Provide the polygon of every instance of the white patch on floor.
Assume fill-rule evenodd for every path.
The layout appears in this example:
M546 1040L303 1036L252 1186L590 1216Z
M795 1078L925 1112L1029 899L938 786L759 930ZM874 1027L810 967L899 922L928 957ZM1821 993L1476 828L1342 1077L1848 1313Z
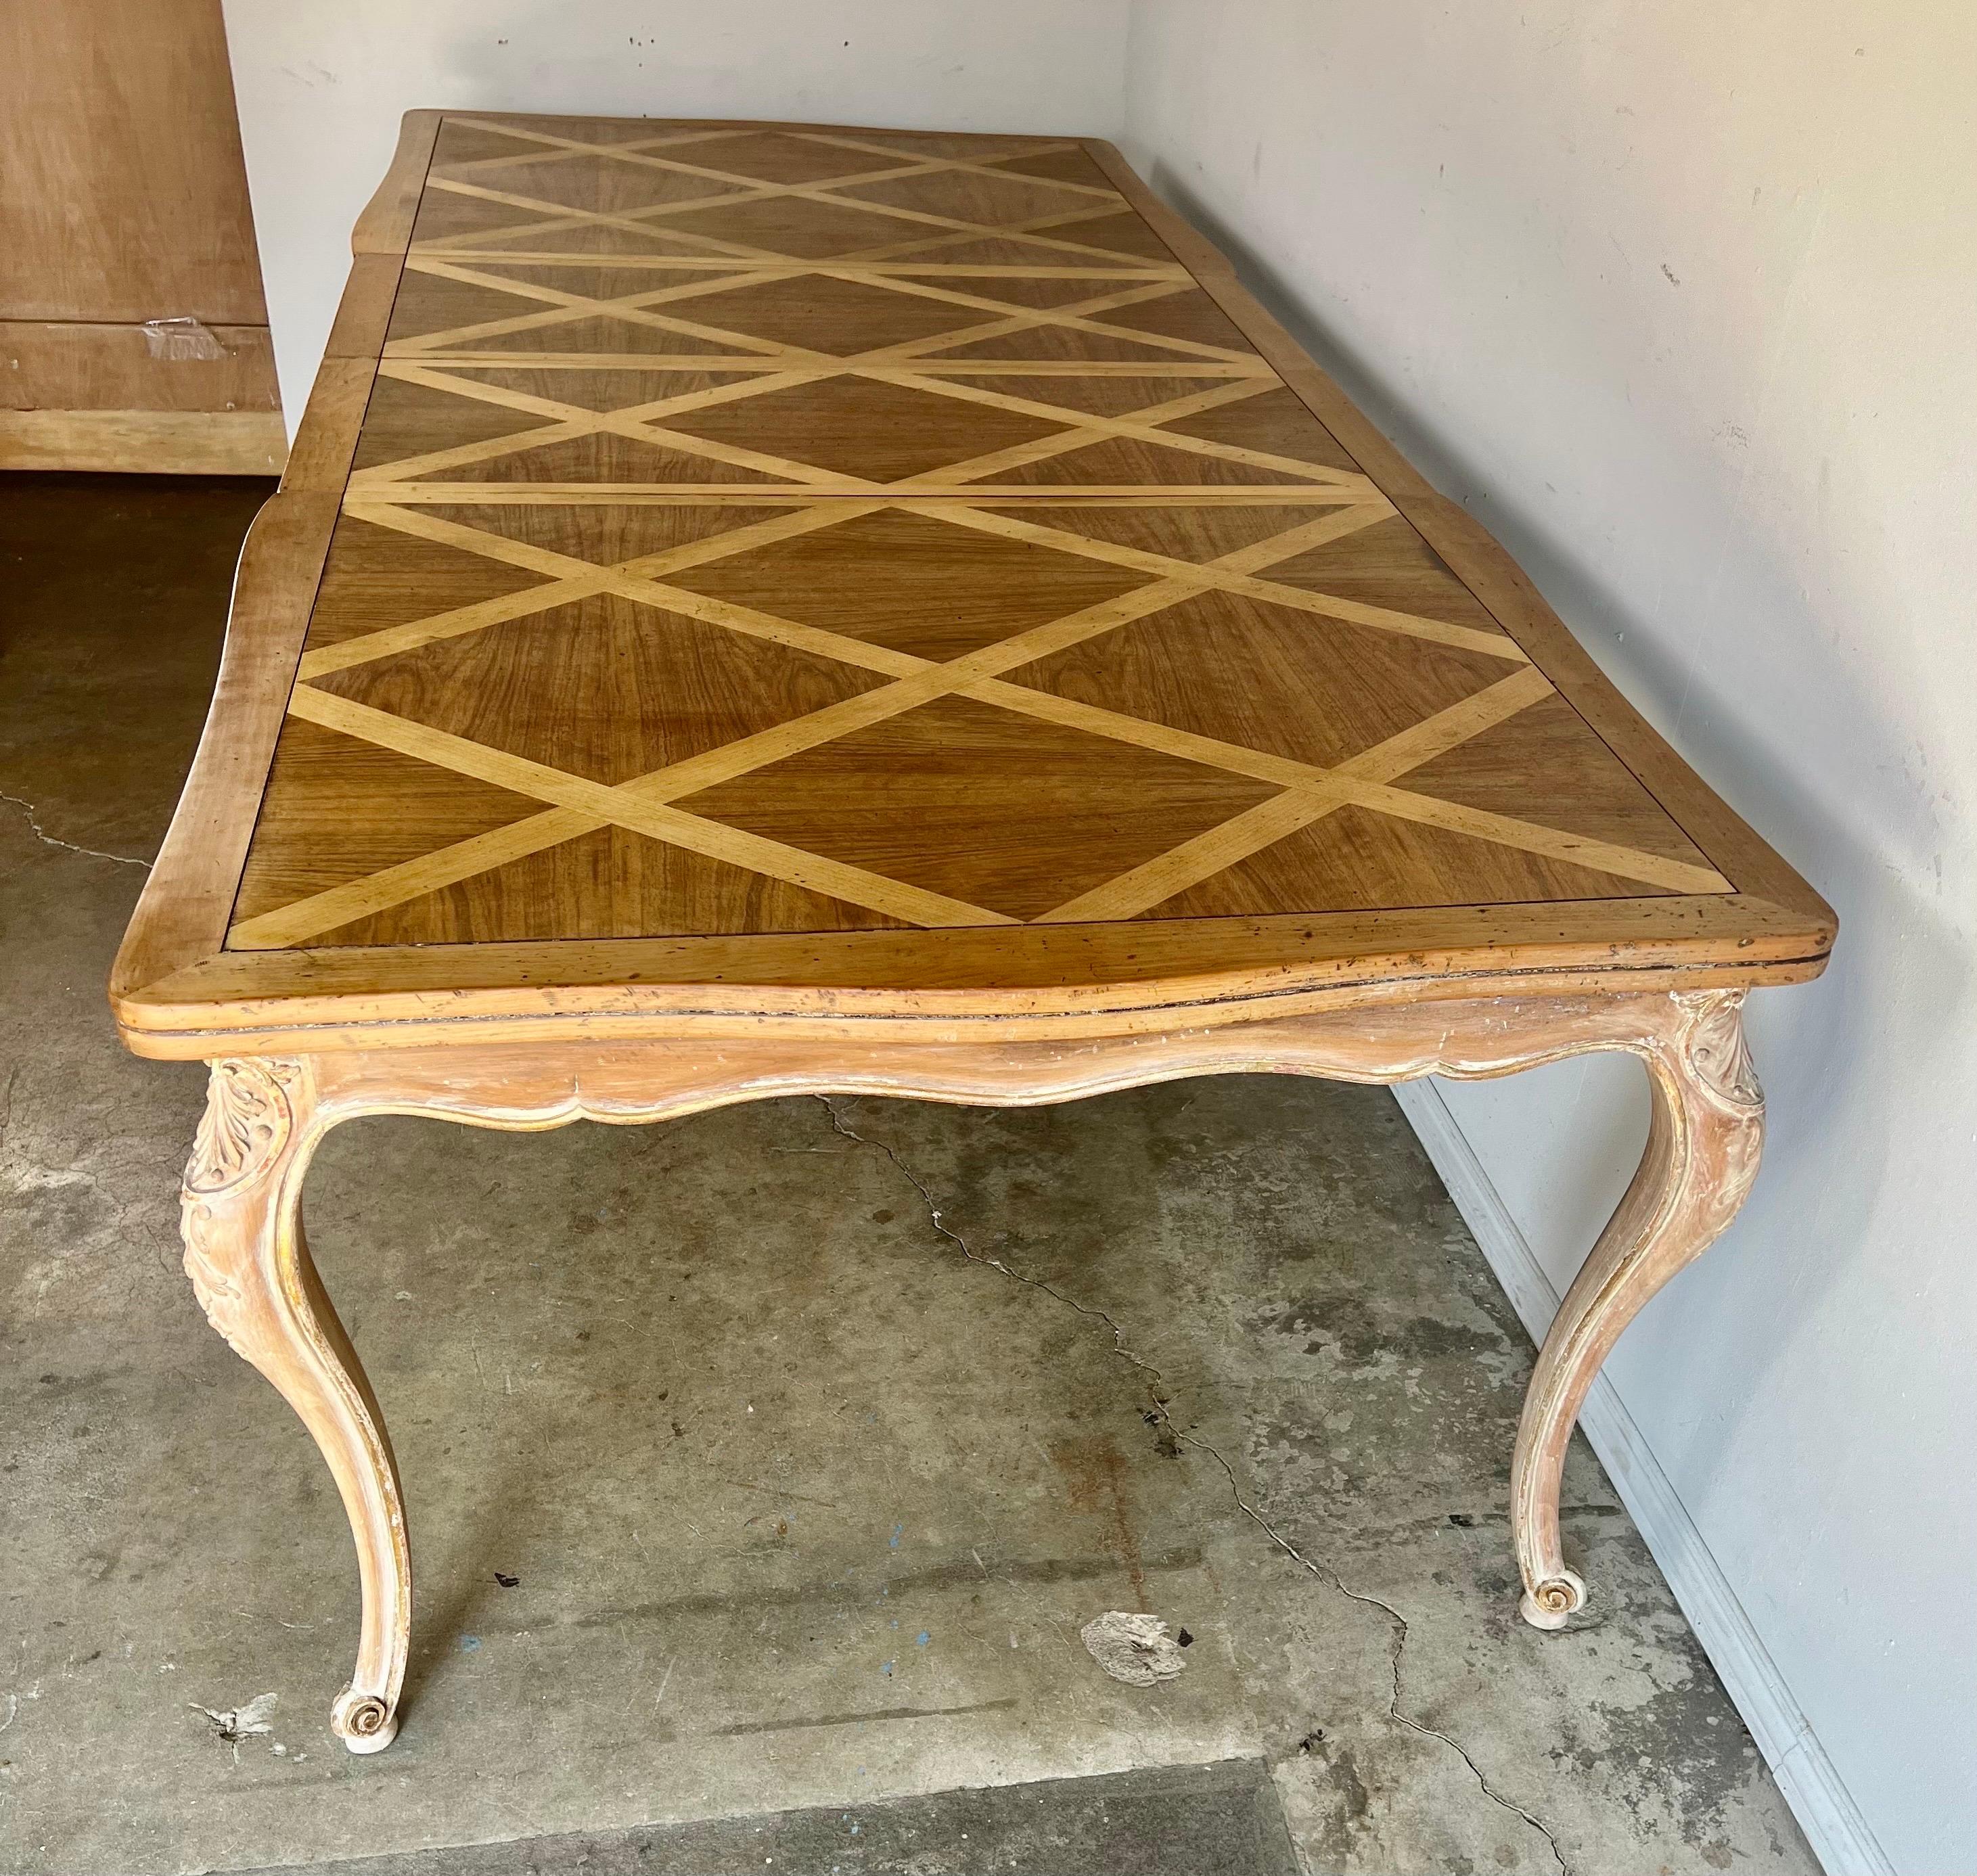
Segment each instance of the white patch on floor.
M1113 1678L1131 1685L1149 1687L1178 1675L1187 1664L1179 1642L1170 1634L1165 1620L1153 1614L1111 1611L1095 1618L1080 1630L1081 1639L1094 1660Z

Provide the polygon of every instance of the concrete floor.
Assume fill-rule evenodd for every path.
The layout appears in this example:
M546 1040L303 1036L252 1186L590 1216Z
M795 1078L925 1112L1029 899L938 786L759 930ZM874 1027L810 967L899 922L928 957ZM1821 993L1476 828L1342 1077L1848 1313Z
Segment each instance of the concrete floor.
M1518 1621L1505 1511L1508 1459L1530 1345L1387 1093L1262 1077L1203 1080L1043 1110L988 1112L859 1100L769 1102L655 1128L505 1136L398 1119L348 1125L322 1152L307 1198L310 1237L389 1416L408 1490L418 1571L413 1654L401 1738L380 1758L347 1756L325 1725L355 1642L355 1579L337 1496L299 1423L206 1326L177 1267L177 1178L203 1097L201 1071L127 1058L111 1030L101 986L194 742L216 654L233 552L264 484L0 477L0 1390L9 1419L0 1517L0 1870L76 1875L251 1869L362 1857L364 1876L542 1870L1272 1870L1265 1825L1243 1861L1228 1818L1262 1792L1309 1871L1650 1872L1817 1868L1747 1735L1596 1462L1579 1444L1566 1469L1566 1549L1594 1590L1587 1614L1550 1637ZM1183 1673L1152 1690L1108 1680L1078 1640L1093 1615L1144 1607L1191 1632ZM229 1743L203 1714L272 1694L272 1730ZM1139 1846L1099 1850L1103 1813ZM962 1788L1028 1785L1001 1805Z

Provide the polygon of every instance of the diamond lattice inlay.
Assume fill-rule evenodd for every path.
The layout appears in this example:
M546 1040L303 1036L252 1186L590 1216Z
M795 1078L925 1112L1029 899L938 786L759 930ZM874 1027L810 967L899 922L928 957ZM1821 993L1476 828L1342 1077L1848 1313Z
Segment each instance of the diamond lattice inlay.
M237 904L233 948L417 945L1270 915L1729 892L1731 889L1074 142L1048 140L453 116L441 127Z

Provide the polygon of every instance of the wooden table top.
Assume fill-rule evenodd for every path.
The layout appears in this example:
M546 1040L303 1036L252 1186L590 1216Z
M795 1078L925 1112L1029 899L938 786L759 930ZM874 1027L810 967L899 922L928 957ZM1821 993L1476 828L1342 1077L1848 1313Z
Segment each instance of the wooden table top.
M1543 972L1547 987L1788 981L1816 974L1833 939L1832 913L1626 706L1494 542L1419 479L1236 284L1227 265L1098 142L755 125L416 114L357 237L352 282L290 470L245 555L218 698L184 804L120 958L112 1001L132 1046L163 1055L418 1038L450 1021L1024 1019L1060 1030L1247 1007L1256 997L1450 994Z

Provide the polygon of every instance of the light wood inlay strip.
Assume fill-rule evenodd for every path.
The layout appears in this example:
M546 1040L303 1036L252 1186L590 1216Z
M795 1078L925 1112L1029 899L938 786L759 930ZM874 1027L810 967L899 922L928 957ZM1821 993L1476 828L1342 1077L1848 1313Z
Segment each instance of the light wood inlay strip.
M827 506L810 503L784 513L744 525L718 535L628 560L619 565L619 572L652 579L661 579L666 575L875 513L888 505L882 501L868 503L834 502Z
M304 684L299 684L290 697L289 714L497 786L610 819L616 803L612 788L588 780Z
M795 497L869 499L897 494L897 485L878 485L853 478L841 478L831 483L708 483L670 486L637 483L386 483L354 489L350 499L359 504L550 506L588 504L779 503ZM915 486L914 496L946 501L1043 506L1091 506L1106 502L1131 507L1229 506L1316 506L1355 510L1366 505L1364 493L1332 484L1160 485L1157 491L1140 484L1077 484L1075 500L1067 500L1063 493L1025 484L958 483L949 487Z
M875 378L970 402L1060 421L1071 414L1086 432L1130 438L1190 453L1360 489L1364 499L1378 493L1364 476L1278 453L1163 430L1161 425L1251 397L1276 387L1271 380L1249 378L1164 402L1129 416L1098 417L1055 405L965 385L942 384L938 379L901 368L860 368L854 375Z
M795 347L773 347L751 335L707 328L652 309L764 279L812 273L884 286L912 296L1002 313L1008 302L905 275L910 262L893 260L898 274L868 267L799 266L784 257L768 257L752 269L746 259L705 258L699 269L709 277L616 298L596 299L457 264L434 254L412 264L440 278L548 302L549 311L421 336L407 342L389 368L391 375L418 384L555 420L520 439L495 440L388 466L390 474L368 480L361 492L401 496L391 481L423 467L428 473L521 448L602 430L645 439L801 480L805 466L760 453L711 444L652 420L847 371L1055 422L1081 413L976 386L939 382L939 374L914 368L937 363L950 368L952 376L990 374L973 370L975 361L922 359L919 356L1029 328L1064 325L1195 354L1167 368L1179 375L1192 368L1219 366L1231 372L1230 382L1206 392L1196 391L1124 418L1084 417L1057 434L880 489L855 479L810 471L813 491L820 484L873 496L883 493L909 498L942 481L970 483L969 493L977 499L986 490L979 478L1109 437L1124 437L1319 480L1337 477L1336 486L1358 498L1343 513L1315 518L1207 567L1162 562L1160 556L1134 556L1125 562L1161 575L1150 586L942 665L668 586L658 576L671 568L721 558L756 542L719 539L696 545L697 552L687 560L674 552L602 570L543 553L533 564L544 572L553 566L563 576L549 586L484 607L466 607L356 641L360 649L344 654L335 667L493 622L506 617L601 590L685 612L711 623L880 670L896 681L878 691L610 790L532 763L510 768L503 783L558 803L549 815L528 817L533 832L500 830L502 854L535 850L526 844L543 830L563 826L557 815L615 821L663 839L652 821L655 816L668 818L680 844L710 852L710 841L722 846L721 857L732 857L736 829L718 829L667 806L668 800L845 733L849 727L880 720L932 697L955 693L1251 774L1265 767L1282 780L1293 778L1285 793L1072 903L1088 915L1131 915L1114 910L1093 915L1091 905L1131 897L1134 893L1161 889L1161 897L1183 889L1169 882L1213 860L1210 872L1282 836L1281 831L1360 795L1354 779L1410 804L1410 816L1449 824L1448 804L1425 803L1384 785L1394 776L1550 690L1536 671L1526 670L1328 773L1005 684L995 674L1173 602L1175 598L1205 585L1275 599L1286 593L1305 609L1423 635L1464 630L1276 586L1249 577L1252 566L1265 566L1327 537L1334 538L1388 512L1370 483L1296 459L1165 433L1161 424L1252 394L1279 381L1256 371L1251 356L1226 348L1211 348L1113 326L1090 315L1187 288L1192 282L1165 272L1141 270L1137 278L1076 305L1059 308L1013 308L1005 316L959 331L874 349L849 361ZM749 378L739 383L663 398L621 410L599 413L420 368L421 354L468 350L458 341L553 326L573 317L606 315L735 345L756 361ZM385 729L402 721L300 687L293 707L298 714L315 716L327 708L371 721L371 739L484 778L490 754L498 765L513 763L501 753L437 732ZM870 876L857 869L840 869L860 889L818 885L791 869L831 865L774 842L758 842L756 870L876 907ZM833 190L861 179L836 179L828 187L764 187L718 170L653 159L659 166L700 176L734 182L733 191L714 199L737 206L777 194L829 202ZM460 867L451 877L471 877L476 849L472 841L451 850L450 858L425 856L430 865L391 869L357 886L394 896L407 882ZM1533 833L1556 841L1555 829L1533 829L1506 816L1476 816L1476 826L1491 825L1484 837L1528 846ZM585 213L576 218L605 224L635 221L642 228L685 209L704 206L707 198L664 206L630 218ZM991 523L986 531L1048 538L1061 532L1015 522L1011 517L969 515L971 523ZM895 212L897 218L946 226L973 238L1010 232L956 223L909 209ZM798 514L782 516L748 530L760 539L803 531ZM444 523L427 537L481 549L477 531ZM457 191L553 212L558 206L466 186ZM427 533L419 517L401 509L373 509L388 523ZM881 173L889 177L926 173L943 166L893 163ZM530 355L486 354L493 364L525 369ZM680 354L677 370L710 369L706 358ZM931 903L922 903L916 922L940 922ZM1066 535L1062 544L1090 552L1094 544ZM1089 500L1102 491L1062 491L1064 499ZM309 918L335 908L319 895ZM886 206L843 198L862 209L888 213ZM674 256L640 256L655 269ZM981 908L962 908L969 922L982 922ZM581 256L569 256L567 265L606 265ZM292 923L304 918L300 907L282 908ZM1692 887L1701 869L1680 869ZM1575 842L1575 852L1592 852L1599 843ZM595 357L568 354L594 370ZM1121 552L1100 552L1094 557L1121 560ZM877 501L857 503L857 512L870 512ZM958 902L940 901L950 916ZM1120 365L1118 375L1130 375L1130 363ZM353 889L338 889L349 903ZM1003 368L1011 361L980 361ZM903 916L895 908L896 901L881 908ZM408 735L421 749L405 747ZM518 558L497 549L496 558ZM1104 279L1114 277L1109 265Z
M297 670L298 681L305 682L333 672L574 602L609 589L612 578L607 569L593 569L582 574L363 635L304 652Z
M856 363L896 363L1051 325L1155 347L1181 355L1226 363L1243 363L1254 355L1239 348L1215 346L1111 324L1091 315L1163 298L1187 289L1180 283L1157 280L1055 308L1020 308L990 324L932 335L855 354ZM894 279L884 283L893 291L908 291L903 282ZM953 297L922 288L921 297Z
M994 677L966 684L956 694L1008 711L1282 786L1301 788L1323 781L1328 773L1290 758L1177 728L1153 719L1139 717Z
M380 368L399 362L451 370L455 368L497 368L529 372L574 371L646 371L655 374L795 371L819 376L835 375L835 369L806 367L789 358L753 354L724 354L701 352L599 354L464 348L401 352L388 345Z
M1372 783L1354 781L1348 783L1352 799L1360 805L1404 819L1421 822L1579 865L1659 886L1670 892L1689 894L1728 893L1735 889L1730 881L1711 868L1698 866Z
M1045 914L1040 922L1071 922L1136 917L1330 813L1355 798L1352 782L1360 778L1387 780L1504 720L1543 697L1555 694L1541 673L1526 668L1325 772L1282 762L1272 779L1291 779L1288 790Z
M1507 635L1379 608L1262 579L1233 576L1220 583L1221 589L1273 604L1385 631L1441 644L1516 663L1527 662L1527 654Z
M853 265L833 260L784 259L753 261L723 256L641 252L603 256L552 249L536 250L433 244L421 246L408 265L431 261L524 264L539 268L596 269L602 265L613 272L644 269L681 272L701 269L745 272L763 280L787 279L827 272L837 279L876 285L889 285L895 277L1109 280L1127 285L1158 280L1191 287L1196 282L1185 270L1154 262L1124 259L1117 266L974 262L870 262Z
M332 672L609 590L641 599L664 595L670 605L677 590L652 584L660 575L867 513L883 504L848 503L825 509L814 505L718 536L628 561L616 567L602 567L526 543L516 543L526 556L496 556L542 572L553 565L567 570L567 576L510 595L347 639L305 653L297 674L304 681ZM500 539L459 524L382 506L351 503L345 510L354 517L471 552L482 552L480 541ZM818 638L831 638L833 656L843 657L836 636L759 615L746 621L724 621L765 636L771 625L786 643L801 641L809 649ZM707 606L716 603L681 594Z
M1015 922L1007 916L678 810L632 783L612 788L304 685L298 685L289 704L291 714L410 756L560 806L573 808L667 842L926 928Z
M1002 515L952 504L930 510L955 523L1145 571L1171 579L1190 580L1202 589L1232 592L1315 615L1497 657L1513 663L1527 662L1526 654L1507 635L1374 607L1259 579L1233 570L1227 561L1200 566ZM1389 516L1395 512L1381 503L1349 507L1299 531L1295 541L1286 535L1272 538L1267 564L1291 557Z
M229 948L273 949L293 945L388 907L490 870L610 824L606 819L571 808L553 808L235 924L228 931Z
M1055 908L1038 922L1079 922L1135 917L1345 805L1354 805L1680 892L1721 894L1733 890L1729 882L1711 870L1381 785L1503 720L1554 691L1540 672L1528 671L1516 674L1328 771L1309 771L1282 795ZM1213 761L1210 753L1175 743L1169 752ZM1260 765L1245 763L1243 770L1266 780L1284 778L1262 774ZM1088 718L1081 726L1105 733Z
M911 492L928 483L962 482L1049 460L1119 435L1155 441L1187 441L1193 453L1238 462L1261 454L1224 444L1201 445L1201 440L1154 437L1147 430L1122 427L1118 420L1094 419L1078 422L1072 429L903 480L886 486L899 493ZM1341 498L1362 504L1378 493L1365 479L1314 465L1297 463L1292 472L1312 482L1341 491ZM1239 387L1242 394L1253 394L1256 387L1246 384ZM1279 467L1289 459L1272 458L1266 467ZM1056 420L1062 421L1071 414L1058 409ZM1055 407L1034 406L1036 411Z
M559 424L483 440L401 460L352 474L349 485L353 491L395 499L406 485L400 478L408 473L424 475L497 459L503 455L597 434L612 433L778 477L786 488L841 486L847 479L830 470L739 446L678 433L630 413L581 414ZM784 381L773 378L738 386L721 387L663 401L670 414L769 391ZM478 387L467 394L483 401L505 401L524 394L502 392L499 397L483 397ZM884 485L859 481L859 490L869 493ZM530 403L539 406L547 401L530 398Z
M695 180L717 181L738 186L750 199L759 195L801 196L878 182L918 179L961 166L946 158L913 158L897 153L886 169L863 170L814 183L772 183L738 172L660 156L637 141L629 143L598 147L570 155L596 154L632 167L654 169ZM654 205L658 211L701 206L698 199L685 203ZM744 199L740 193L719 199Z
M578 144L573 142L559 147L546 143L509 154L471 159L436 165L429 173L430 177L472 180L519 166L553 168L594 156L630 160L633 152L647 155L657 150L719 140L738 134L724 132L636 140L625 144ZM468 120L449 114L449 120L457 126L487 129L493 127L468 125Z
M662 575L846 520L883 506L872 503L801 510L609 567L601 567L540 549L530 549L536 571L553 559L569 570L568 577L513 594L340 641L305 654L298 673L302 681L608 591L814 653L899 675L906 655L659 583ZM477 531L447 522L430 533L415 524L400 529L464 548ZM360 518L383 525L398 525L392 510L366 510Z
M639 426L650 420L708 407L774 388L812 381L818 374L807 370L779 371L765 379L730 385L719 385L668 396L602 413L479 380L460 378L419 360L390 358L380 364L381 375L566 423L588 422L601 416L610 420L602 427L639 437L647 434ZM387 466L396 470L404 465L395 462ZM430 453L427 457L411 460L427 460L441 453ZM515 437L498 440L515 445Z
M1234 576L1247 577L1260 568L1277 564L1390 517L1396 512L1382 496L1365 504L1314 519L1256 544L1254 549L1224 557L1215 565Z
M966 503L919 501L919 511L963 526L1173 579L1194 578L1206 584L1220 585L1224 580L1247 579L1248 574L1229 571L1227 560L1196 565L1193 562L1082 535L1028 519L1031 509L1046 511L1050 506L1084 506L1088 492L1081 486L1025 504L1025 515L1019 517ZM1338 539L1390 517L1394 512L1384 500L1343 505L1328 515L1269 537L1272 561L1294 557L1324 542ZM1257 496L1257 504L1276 504L1276 496Z
M865 196L832 196L830 188L795 188L788 193L836 208L854 208L899 221L951 231L946 239L974 241L1009 230L995 223L964 221L954 216L936 216L928 209L899 207L898 203L873 202ZM1114 203L1103 203L1038 219L1023 230L1029 239L1038 239L1030 230L1042 227L1071 227L1078 222L1098 222L1126 211L1125 199ZM1076 242L1049 240L1048 245L1102 255L1108 251ZM883 255L855 255L851 259L883 259ZM863 182L882 182L882 176L866 176Z
M663 582L614 575L610 589L624 598L659 607L751 637L893 677L910 677L926 668L929 661L884 645L837 634Z
M748 258L762 251L652 225L659 215L723 205L731 207L774 197L784 192L775 187L754 185L745 190L718 190L705 195L660 206L657 209L619 213L599 210L576 210L563 205L484 185L434 176L428 181L431 190L510 206L540 217L556 217L557 224L586 225L613 228L634 233L658 232L672 238L698 241L701 246L718 246Z
M425 454L363 472L360 480L368 488L588 434L609 430L643 439L655 436L675 448L814 485L830 483L829 473L759 453L744 453L690 436L651 430L639 420L662 407L678 412L760 395L803 380L772 376L694 393L654 405L602 414L566 407L564 427L518 442L500 437ZM1292 458L1158 430L1159 425L1253 391L1233 386L1226 391L1197 393L1121 419L1078 415L1067 430L894 485L912 489L941 476L958 482L1066 453L1114 435L1350 488L1364 498L1375 493L1365 478ZM906 359L931 346L949 348L972 338L1055 324L1117 331L1080 315L1165 295L1177 288L1156 282L1053 309L1031 309L992 325L876 348L842 361L803 348L784 348L781 356L797 359L825 376L834 371L869 374L873 365ZM583 310L659 319L647 310L653 304L721 290L730 283L721 279L604 302L542 287L531 292ZM560 322L566 313L553 311L427 335L386 349L394 362L418 358L429 345ZM1078 414L972 387L903 378L922 391L1065 421ZM490 401L513 403L520 395L468 380L419 380L434 388ZM896 289L972 306L997 306L977 297L887 282ZM675 320L662 323L708 338L762 345L748 335ZM500 279L429 262L429 269L471 284L504 288ZM531 398L514 407L545 414L556 407L549 401ZM1226 363L1242 355L1219 347L1213 349Z
M1334 775L1386 783L1408 770L1422 766L1556 692L1543 673L1528 664L1508 677L1335 766Z
M652 137L633 140L629 145L584 140L530 127L449 112L445 119L448 124L540 144L543 148L520 152L517 156L482 159L453 166L463 168L594 155L608 155L624 147L667 147L724 140L754 134L744 127L702 128L655 134Z
M1341 803L1335 793L1316 785L1292 790L1262 802L1145 863L1041 915L1034 923L1062 924L1130 918L1214 875L1328 813Z
M915 378L926 378L947 374L971 377L984 376L1157 378L1165 377L1223 378L1262 381L1262 389L1281 383L1272 370L1253 360L1180 359L1172 360L955 359L925 357L913 359L909 369ZM859 375L876 375L875 368L860 368Z
M1385 777L1444 747L1482 728L1550 689L1536 672L1522 672L1443 714L1448 720L1418 725L1394 740L1392 749L1372 752L1335 773L1314 770L1256 751L1245 750L997 681L995 674L1170 603L1182 582L1162 582L943 664L930 664L899 653L883 654L888 664L902 674L893 684L622 785L618 791L578 782L587 792L581 805L589 811L663 839L650 815L669 800L730 779L945 694L958 692L1030 714L1266 780L1285 780L1301 796L1323 795L1312 803L1320 813L1358 795L1353 780L1357 774ZM631 597L648 597L740 629L750 629L793 643L790 633L800 635L805 648L841 657L853 644L870 668L876 648L715 602L614 569ZM1425 819L1533 851L1533 835L1555 843L1564 837L1496 816L1474 816L1467 811L1391 790L1363 804L1388 812L1388 796L1408 802L1410 818ZM1219 853L1230 854L1243 837L1261 834L1279 824L1286 807L1271 817L1251 811L1238 831L1212 843L1206 835L1187 846L1183 856L1157 874L1142 870L1133 875L1141 891L1152 890L1166 879L1178 878L1187 864L1202 864ZM1314 527L1336 528L1345 517L1320 517L1231 554L1205 569L1187 569L1190 574L1235 565L1266 565L1302 549ZM483 537L498 550L519 546L437 518L376 509L370 517L470 549ZM365 911L378 910L427 889L417 885L423 874L394 869L394 875L379 875ZM281 931L298 934L282 941L292 943L328 928L309 901L282 910L286 917ZM590 577L598 571L542 549L525 549L526 563L550 571L581 569L576 577ZM1621 849L1599 849L1603 859L1629 862L1609 869L1641 877L1641 859L1662 868L1671 865ZM404 751L451 766L442 751L460 741L428 731L419 749ZM353 889L338 889L344 896L321 910L335 914L334 923L348 922ZM607 797L621 795L633 803L639 814L630 820L608 809ZM788 871L793 862L778 849L778 867L764 868L771 875L808 884ZM756 528L790 528L797 517L790 515L756 525ZM709 558L719 558L724 542L695 543ZM872 905L869 885L863 897L841 889L834 895ZM440 870L464 863L471 854L441 859ZM1592 852L1590 843L1573 842L1573 853ZM672 560L681 549L647 559L649 562ZM1693 886L1699 869L1686 869L1685 883ZM894 903L874 908L904 917ZM1162 897L1184 889L1184 884L1165 885ZM516 773L500 785L514 786L526 779ZM1129 889L1114 882L1121 901L1129 895ZM1225 856L1210 871L1233 862ZM301 714L322 707L312 701ZM345 712L347 726L360 720ZM363 734L361 728L350 727L347 733Z
M1123 207L1125 199L1116 190L1006 170L998 166L999 159L975 163L955 158L942 159L942 166L1000 180L1040 184L1097 197ZM807 132L792 134L797 140L826 147L840 147L876 155L889 154L885 145L837 133ZM1026 157L1076 152L1081 147L1076 140L1065 139L1038 144L1021 153ZM843 186L835 180L828 186L834 189Z
M1084 427L1104 424L1121 435L1137 434L1147 440L1165 443L1173 440L1157 426L1253 397L1275 387L1276 380L1249 375L1232 378L1205 390L1187 394L1127 415L1107 416L966 384L947 384L918 366L857 366L850 375L930 391L962 401L1061 422L1068 416ZM1319 467L1293 458L1275 457L1272 463L1292 464L1301 476ZM1249 460L1263 453L1246 451L1236 460Z
M499 289L516 297L547 302L543 311L474 322L469 325L391 340L384 348L385 358L420 358L436 349L460 348L470 341L557 327L580 316L606 316L663 332L731 345L738 351L774 359L778 364L817 364L830 356L647 310L642 302L645 295L606 301L536 287L525 293L518 284ZM729 276L722 276L705 288L710 292L728 284Z
M1167 277L1127 286L1114 293L1059 308L1012 307L1010 302L897 275L875 277L872 283L906 297L923 298L1015 316L1013 322L936 334L856 355L866 360L915 357L924 350L942 351L1022 330L1052 325L1158 346L1221 362L1237 362L1253 355L1237 348L1214 346L1114 325L1091 317L1094 312L1122 308L1187 291L1192 282ZM836 275L836 269L821 262L814 271L825 276Z
M788 371L794 380L808 382L850 374L850 361L833 358L826 367L756 354L629 353L602 354L462 349L402 354L387 351L386 361L449 369L496 368L534 372L599 371L707 374L748 371ZM910 368L918 375L1159 378L1164 377L1262 380L1266 388L1281 382L1267 364L1202 360L1095 361L923 358L914 361Z
M443 546L454 547L556 579L586 577L601 570L550 549L478 529L401 505L395 493L393 502L371 501L355 496L345 496L342 511L354 519L369 522Z
M1459 702L1332 769L1215 738L993 678L971 685L962 694L1008 709L1295 790L1331 791L1340 780L1386 781L1485 730L1553 692L1541 674L1527 668Z
M833 193L841 189L969 166L952 160L934 160L834 179L827 184L764 184L760 179L649 157L651 165L736 186L717 195L690 198L625 213L573 209L560 204L435 174L429 179L429 187L498 202L559 219L546 227L569 220L648 232L728 252L764 256L771 251L662 225L672 216L717 205L734 206L773 198L794 199L949 231L944 239L972 239L1011 230L1008 226L990 227L926 211ZM1107 257L1109 251L1034 235L1031 231L1131 212L1124 197L1114 195L1087 207L1058 213L1014 226L1053 246L1068 247ZM1044 179L1004 178L1033 183Z
M602 414L492 384L454 377L416 361L391 358L381 364L380 374L427 388L556 420L550 425L394 460L352 477L353 486L387 486L411 475L423 475L576 437L609 431L642 441L652 441L659 433L649 427L661 417L683 414L809 381L807 374L780 373L763 378L682 393ZM777 457L761 459L784 466L776 472L798 480L827 473ZM713 454L718 447L700 441L696 453Z
M1110 218L1120 211L1102 206L1045 215L1015 223L1002 224L888 244L832 258L860 264L903 259L940 250L985 236L1011 239L1105 262L1121 259L1116 250L1056 237L1046 231L1092 219Z

